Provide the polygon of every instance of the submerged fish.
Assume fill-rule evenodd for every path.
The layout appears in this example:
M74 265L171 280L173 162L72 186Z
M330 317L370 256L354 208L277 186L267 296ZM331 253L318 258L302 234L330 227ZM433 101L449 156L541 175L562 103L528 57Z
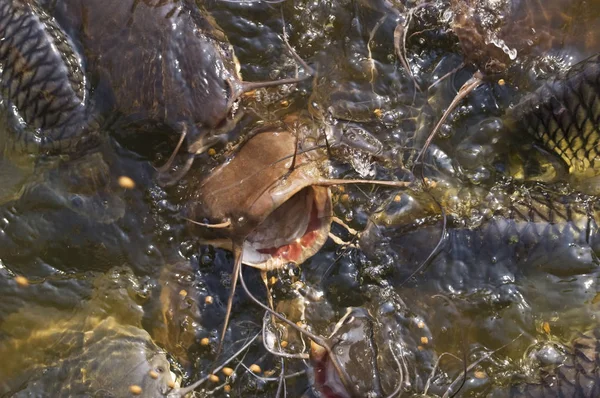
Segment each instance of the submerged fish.
M58 397L95 395L121 397L136 395L152 397L164 397L176 387L165 352L156 345L148 333L141 326L142 309L131 297L132 284L136 283L129 269L115 269L95 280L96 290L89 301L73 312L33 306L24 308L6 317L1 324L0 356L14 359L0 363L0 391L3 396L46 396Z
M0 94L4 102L3 106L12 116L10 123L13 130L18 134L18 144L27 145L29 150L64 151L74 148L83 141L93 135L94 129L91 125L89 89L82 58L71 41L53 18L33 0L5 0L0 5Z
M517 376L515 380L524 379L524 381L514 381L512 386L508 388L499 388L490 395L494 398L509 397L518 398L522 397L535 398L567 397L588 398L600 396L600 330L597 329L589 333L584 334L574 340L570 348L561 349L548 344L535 352L537 367L541 367L534 377Z
M435 361L435 354L427 346L423 346L422 341L431 340L431 334L422 319L411 312L391 289L365 285L360 289L370 300L362 307L348 308L346 312L335 325L328 339L332 349L331 354L313 342L310 353L313 376L313 390L318 391L319 396L329 398L382 397L395 396L401 391L422 391ZM331 355L336 356L337 362L332 361ZM349 380L345 384L342 380Z
M544 147L558 155L565 164L576 188L591 195L600 193L599 183L600 177L600 55L595 55L571 67L568 71L545 82L541 87L518 103L509 113L511 128L516 132L526 132L539 141Z

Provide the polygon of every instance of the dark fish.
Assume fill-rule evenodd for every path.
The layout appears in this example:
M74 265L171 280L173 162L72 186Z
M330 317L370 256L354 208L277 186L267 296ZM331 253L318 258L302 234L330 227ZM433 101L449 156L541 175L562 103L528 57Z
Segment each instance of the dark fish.
M495 391L492 395L494 398L507 397L519 398L523 397L534 398L566 397L579 398L591 398L600 396L600 330L596 329L592 332L581 336L573 341L571 349L563 353L552 350L553 354L549 356L541 354L540 359L545 356L556 360L551 364L546 364L542 360L541 366L546 365L540 372L536 381L518 382L507 389Z
M404 283L425 261L439 243L436 256L422 269L424 277L419 277L421 287L428 286L436 291L471 291L488 287L495 287L508 277L514 278L524 272L538 272L542 275L550 274L560 277L579 275L597 271L597 255L600 251L599 230L600 210L594 196L572 195L561 195L540 189L511 186L487 194L486 200L480 198L477 204L464 204L465 216L456 215L448 216L446 236L439 244L443 229L439 220L433 225L426 225L429 221L427 211L419 208L407 212L405 199L377 216L375 223L368 228L361 238L361 246L365 252L383 258L387 256L397 259L395 279L394 283ZM408 224L405 220L420 212L413 220L414 224ZM481 215L476 221L471 214Z
M435 360L433 351L419 343L424 338L431 339L431 333L421 318L412 313L392 290L373 286L363 286L361 292L366 294L370 299L361 307L347 308L346 312L336 324L332 333L328 340L339 366L335 366L326 350L315 343L311 344L311 361L313 369L313 389L318 391L320 397L333 398L378 397L398 396L399 391L422 391L424 387L424 380L429 376ZM349 380L350 385L344 385L343 379Z
M46 150L66 149L88 136L88 91L81 58L76 52L73 44L54 19L49 16L34 0L4 0L0 5L0 92L5 102L5 107L14 113L14 129L17 133L19 142Z
M573 66L566 72L549 80L533 93L525 97L510 113L510 118L517 132L526 132L541 142L543 146L556 154L564 161L570 174L574 176L585 186L584 179L600 175L600 55L595 55Z

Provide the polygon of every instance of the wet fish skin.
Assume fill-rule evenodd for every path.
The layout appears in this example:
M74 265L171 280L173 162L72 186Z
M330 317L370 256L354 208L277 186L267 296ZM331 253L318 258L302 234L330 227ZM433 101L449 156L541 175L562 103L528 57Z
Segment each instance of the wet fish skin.
M600 53L575 65L565 72L549 80L534 92L524 98L510 113L510 118L516 131L523 131L533 136L562 159L567 166L570 174L585 174L591 176L600 174L600 96Z
M88 131L86 120L88 113L88 90L82 60L77 53L73 44L54 19L49 16L34 0L3 0L0 6L0 93L7 102L7 109L13 111L18 142L44 149L65 149L72 147L73 141L83 138Z
M526 382L513 385L507 390L498 390L493 393L493 398L505 397L520 398L524 397L531 398L570 397L590 398L600 396L600 329L597 329L574 340L571 351L566 354L561 364L541 373L539 382Z

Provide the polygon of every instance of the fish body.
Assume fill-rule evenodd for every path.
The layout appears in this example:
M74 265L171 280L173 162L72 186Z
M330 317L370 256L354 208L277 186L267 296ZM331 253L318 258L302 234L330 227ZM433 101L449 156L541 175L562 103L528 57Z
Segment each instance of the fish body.
M82 59L73 44L55 20L33 0L5 0L0 5L0 92L6 108L13 113L13 126L18 136L19 142L46 150L67 149L90 135L88 123L89 105L89 92Z
M569 173L578 183L577 187L589 193L597 193L597 188L589 192L590 179L600 175L600 55L599 53L575 65L565 72L547 81L534 92L522 99L509 113L509 118L514 127L515 132L524 132L538 140L544 147L557 155L564 162Z
M231 119L238 85L241 80L233 48L222 31L205 11L189 0L113 0L103 1L62 0L57 3L54 13L71 31L76 32L85 52L90 71L100 83L107 87L113 102L113 110L121 114L124 127L137 127L127 131L170 133L178 137L185 127L187 141L190 145L200 139L208 137L210 132L224 128Z
M600 330L597 330L584 334L574 340L571 347L556 356L556 363L550 364L541 363L542 369L537 376L537 380L531 380L516 382L508 388L495 390L491 397L495 398L505 397L518 398L524 397L533 398L550 398L559 397L590 398L600 396Z

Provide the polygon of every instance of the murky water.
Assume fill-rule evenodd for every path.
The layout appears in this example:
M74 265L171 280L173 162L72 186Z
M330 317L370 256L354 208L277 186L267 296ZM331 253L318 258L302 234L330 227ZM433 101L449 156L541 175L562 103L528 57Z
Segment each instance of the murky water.
M157 358L168 357L172 373L185 385L205 377L259 333L259 337L227 364L233 374L220 373L197 389L197 396L290 397L346 396L348 391L327 395L315 361L275 356L264 348L308 354L311 340L273 321L241 291L236 295L222 355L215 357L232 279L233 254L203 243L204 238L183 217L207 173L227 160L238 137L297 113L308 127L329 134L332 177L428 182L407 191L363 184L332 187L335 215L361 234L356 237L334 222L332 232L353 245L340 245L331 240L303 265L269 272L269 285L277 311L324 337L343 329L351 344L335 346L351 379L359 386L360 396L387 396L399 386L404 394L444 395L450 387L465 397L501 394L517 375L535 375L541 366L533 351L546 343L565 349L577 335L599 327L598 199L575 191L560 159L525 133L508 129L507 112L550 77L600 51L600 2L556 0L550 2L526 1L415 2L387 1L199 1L199 14L223 30L239 61L244 82L276 80L304 73L282 40L284 29L294 50L314 71L313 77L298 84L263 88L242 96L235 126L225 140L212 141L181 180L167 187L157 168L165 163L175 147L182 122L188 116L189 94L176 88L196 71L184 62L186 46L176 36L161 43L162 59L153 52L154 31L141 46L150 55L136 59L125 36L146 31L127 17L129 9L62 0L38 3L60 23L82 55L90 81L97 139L77 151L46 155L22 148L14 134L15 126L5 98L0 116L0 290L0 358L23 358L0 364L0 395L35 393L57 396L62 382L64 396L105 387L118 397L126 393L148 395L155 385L135 372L123 379L94 365L95 356L120 361L80 336L99 334L124 352L137 352L139 340ZM419 151L459 89L479 69L485 74L484 82L452 111L425 154ZM350 306L369 310L375 331L349 323L348 329L334 327ZM218 107L201 96L193 126L220 125ZM246 267L244 277L253 293L266 304L265 288L258 271ZM134 72L112 82L104 71L136 64ZM145 1L138 6L154 10L184 4L179 1ZM95 372L105 372L107 384L76 383ZM405 27L401 32L403 58L396 55L394 37L398 24ZM378 358L365 368L359 359L375 347ZM136 102L137 91L153 93L154 101ZM288 347L270 346L276 329ZM86 25L86 11L108 21ZM139 356L139 369L153 369L158 365ZM117 345L124 336L137 336L133 344ZM85 369L84 376L63 370L72 366ZM175 169L185 163L184 156L175 159ZM471 12L479 18L458 18ZM463 383L461 373L471 364Z

